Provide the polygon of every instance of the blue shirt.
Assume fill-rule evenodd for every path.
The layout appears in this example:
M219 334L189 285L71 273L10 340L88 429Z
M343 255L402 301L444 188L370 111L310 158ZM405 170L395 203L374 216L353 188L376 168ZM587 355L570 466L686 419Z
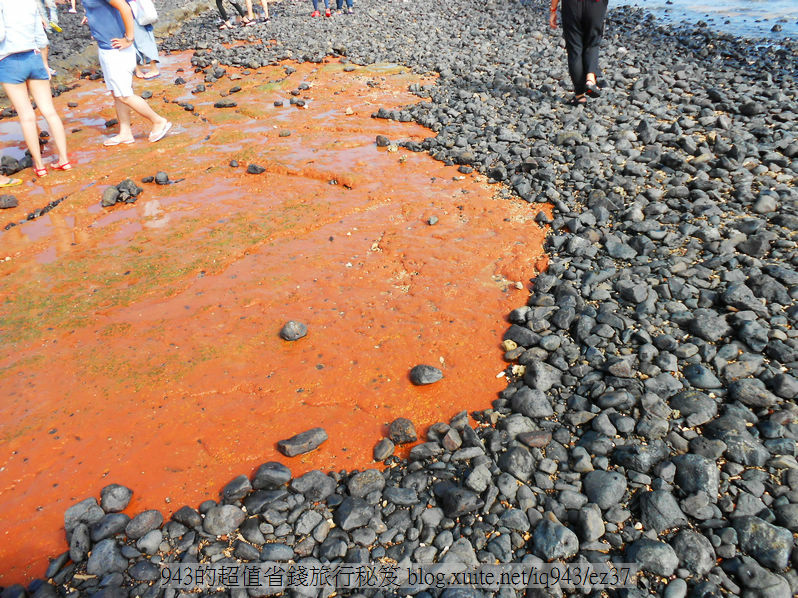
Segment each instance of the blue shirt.
M115 8L109 4L107 0L82 0L83 5L91 32L93 38L97 41L98 45L101 49L112 49L111 40L125 37L125 27L120 12Z

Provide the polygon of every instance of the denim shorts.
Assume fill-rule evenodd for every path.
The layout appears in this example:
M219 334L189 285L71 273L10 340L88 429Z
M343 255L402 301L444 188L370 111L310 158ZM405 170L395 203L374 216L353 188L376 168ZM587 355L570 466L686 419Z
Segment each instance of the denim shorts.
M11 54L0 60L0 83L16 84L25 82L30 79L41 80L49 80L49 74L43 63L41 53L30 50L30 51Z

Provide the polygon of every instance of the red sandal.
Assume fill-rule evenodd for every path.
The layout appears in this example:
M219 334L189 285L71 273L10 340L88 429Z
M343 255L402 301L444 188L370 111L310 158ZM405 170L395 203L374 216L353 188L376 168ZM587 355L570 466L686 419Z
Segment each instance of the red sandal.
M50 167L54 170L63 171L68 171L72 169L73 167L69 161L59 165L57 164Z
M41 178L47 175L47 171L45 167L40 169L34 167L34 171L37 177Z

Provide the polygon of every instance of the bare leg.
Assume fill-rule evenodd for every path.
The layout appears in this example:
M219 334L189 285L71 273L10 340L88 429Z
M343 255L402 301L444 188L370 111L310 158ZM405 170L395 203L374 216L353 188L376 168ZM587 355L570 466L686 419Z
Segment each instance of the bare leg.
M62 121L57 113L53 103L49 81L39 80L28 80L27 85L31 95L35 101L40 112L45 119L55 142L59 157L59 166L69 162L67 148L66 136Z
M131 128L131 116L129 107L125 103L121 101L121 98L114 97L115 108L120 127L120 131L118 135L106 141L106 143L113 141L120 143L128 143L134 140Z
M129 126L130 111L135 112L150 122L152 126L151 135L160 132L169 125L169 121L156 113L145 100L138 96L132 95L133 96L115 98L118 107L121 103L127 108L128 130ZM122 135L122 131L121 127L122 119L120 115L120 136Z
M263 9L264 13L264 17L265 19L269 19L268 0L261 0L261 2Z
M254 18L253 5L252 0L245 0L246 7L247 13L247 22L254 20Z
M3 88L17 113L19 121L21 125L24 139L32 157L33 163L35 168L40 170L44 168L41 156L37 124L35 114L28 93L27 85L25 83L13 84L3 83Z

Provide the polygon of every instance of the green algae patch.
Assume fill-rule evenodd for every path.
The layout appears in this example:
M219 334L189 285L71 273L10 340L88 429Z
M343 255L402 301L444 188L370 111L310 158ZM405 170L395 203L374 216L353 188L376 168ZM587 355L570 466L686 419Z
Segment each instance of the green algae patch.
M178 229L158 235L146 230L136 233L130 244L95 251L78 259L43 265L34 281L26 271L19 271L6 278L6 287L10 290L0 307L0 336L5 344L12 345L34 341L50 330L69 330L92 325L97 313L128 306L151 296L163 299L171 297L189 287L196 276L219 273L230 263L270 239L283 228L288 232L311 206L294 203L281 206L277 210L255 214L240 212L220 221L208 222L198 218L183 218ZM116 331L105 326L99 334L112 336Z

